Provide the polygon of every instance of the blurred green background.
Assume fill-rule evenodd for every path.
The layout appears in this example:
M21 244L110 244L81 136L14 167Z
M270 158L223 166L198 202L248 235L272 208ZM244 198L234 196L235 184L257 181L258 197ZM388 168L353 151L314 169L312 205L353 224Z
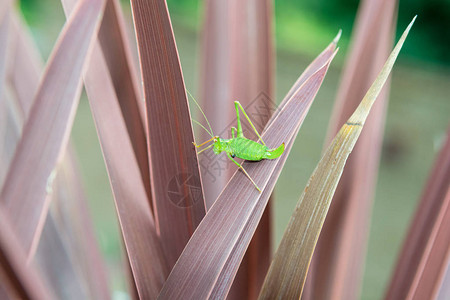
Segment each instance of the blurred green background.
M411 0L400 1L398 25L398 32L402 31L415 13L419 16L394 68L381 164L371 224L368 252L361 299L381 299L407 227L439 147L442 143L449 123L450 107L450 0ZM276 83L276 100L280 101L298 76L316 54L323 49L342 27L343 36L339 44L341 48L307 117L277 186L274 212L276 244L279 242L290 215L308 179L319 159L341 72L346 55L358 4L358 0L308 0L298 1L275 1L275 18L274 22L277 46ZM123 252L111 192L87 100L83 95L77 114L72 135L78 154L101 248L110 269L110 278L117 295L127 288L124 278ZM203 2L195 0L168 0L186 83L188 88L196 93L198 82L200 34L203 12ZM21 0L20 7L44 59L48 56L64 22L64 16L58 0ZM129 2L122 1L125 14L130 21ZM133 40L133 25L129 22L129 38Z

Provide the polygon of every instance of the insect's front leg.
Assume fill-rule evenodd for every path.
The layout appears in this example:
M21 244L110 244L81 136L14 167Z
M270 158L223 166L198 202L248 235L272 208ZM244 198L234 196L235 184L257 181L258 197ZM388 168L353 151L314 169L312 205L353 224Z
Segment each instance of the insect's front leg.
M234 139L236 134L236 128L235 127L231 127L231 133L232 139Z

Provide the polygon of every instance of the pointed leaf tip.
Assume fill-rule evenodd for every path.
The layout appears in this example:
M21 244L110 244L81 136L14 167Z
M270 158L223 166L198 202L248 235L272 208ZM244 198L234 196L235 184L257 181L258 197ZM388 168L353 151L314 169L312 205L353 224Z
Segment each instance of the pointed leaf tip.
M312 256L320 233L338 183L341 176L347 159L354 147L372 105L379 93L389 74L407 35L415 19L413 19L398 42L373 84L351 118L344 124L327 149L310 178L305 189L298 202L268 271L259 296L259 300L268 299L297 299L301 298L302 293Z
M366 118L370 110L388 77L398 56L400 51L409 32L416 18L415 16L403 33L393 50L386 61L382 69L379 73L377 77L369 89L358 107L350 118L348 122L355 123L361 122L360 123L364 124Z
M339 29L338 33L334 39L333 38L333 43L337 45L337 44L340 39L342 33L342 29Z

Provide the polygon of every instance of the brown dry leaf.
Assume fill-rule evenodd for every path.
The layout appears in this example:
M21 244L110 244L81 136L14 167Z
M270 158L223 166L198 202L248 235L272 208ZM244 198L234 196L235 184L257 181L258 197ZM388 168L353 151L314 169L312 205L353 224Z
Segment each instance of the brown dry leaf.
M169 268L173 266L181 253L193 232L205 215L205 207L196 152L192 143L194 140L184 82L166 2L158 0L131 0L132 8L139 50L147 112L149 156L153 207L158 231Z
M81 73L88 56L88 51L97 32L104 2L100 0L85 0L80 2L63 29L57 42L48 64L23 131L22 136L13 159L0 196L1 204L5 211L11 218L12 225L28 255L32 255L32 250L36 248L48 209L48 197L55 174L54 170L66 146L73 121L81 89Z
M411 299L421 294L425 290L434 288L438 283L435 276L441 271L446 268L443 257L432 252L436 246L447 247L445 243L450 230L447 228L447 234L443 233L443 237L436 237L440 225L445 231L447 216L442 220L442 214L447 213L448 207L447 206L450 172L450 127L447 132L447 138L436 160L428 181L421 198L404 243L400 252L385 298L386 300L403 299ZM433 269L423 270L427 264L427 259L434 269L434 274L426 274ZM433 256L443 258L440 262L433 261ZM420 292L416 292L417 288L420 283Z
M343 170L344 165L358 138L371 108L388 77L405 39L415 19L415 17L403 34L377 78L356 110L350 118L344 125L326 151L313 173L295 209L267 275L259 299L300 299L306 277L313 252L335 190Z
M322 82L334 54L331 54L327 62L316 70L292 95L290 99L280 110L275 119L271 119L262 136L269 147L275 147L285 142L288 147L283 155L283 159L271 160L264 160L258 163L244 162L243 166L261 189L261 194L241 171L237 171L207 214L187 245L168 278L158 298L163 299L205 299L212 295L218 298L225 298L247 247L259 221L281 170L277 167L280 162L284 163L284 158L288 155L289 147L297 133Z
M303 300L307 299L308 281L314 285L310 292L310 299L359 299L359 294L361 289L372 203L380 158L390 79L389 78L374 105L359 139L348 159L331 204L315 249L307 279ZM397 1L387 0L367 0L360 3L357 24L354 30L352 48L349 53L334 107L329 129L327 146L358 105L385 62L392 47Z

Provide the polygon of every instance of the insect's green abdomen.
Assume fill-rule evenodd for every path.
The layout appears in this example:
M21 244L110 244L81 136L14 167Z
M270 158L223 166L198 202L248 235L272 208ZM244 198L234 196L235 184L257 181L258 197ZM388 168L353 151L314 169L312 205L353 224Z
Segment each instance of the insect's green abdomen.
M258 161L263 159L268 149L267 147L254 141L244 138L237 138L229 140L228 147L232 154L239 158L252 161Z
M269 150L266 153L264 157L266 159L274 159L280 157L284 152L285 148L285 144L283 142L278 148Z

